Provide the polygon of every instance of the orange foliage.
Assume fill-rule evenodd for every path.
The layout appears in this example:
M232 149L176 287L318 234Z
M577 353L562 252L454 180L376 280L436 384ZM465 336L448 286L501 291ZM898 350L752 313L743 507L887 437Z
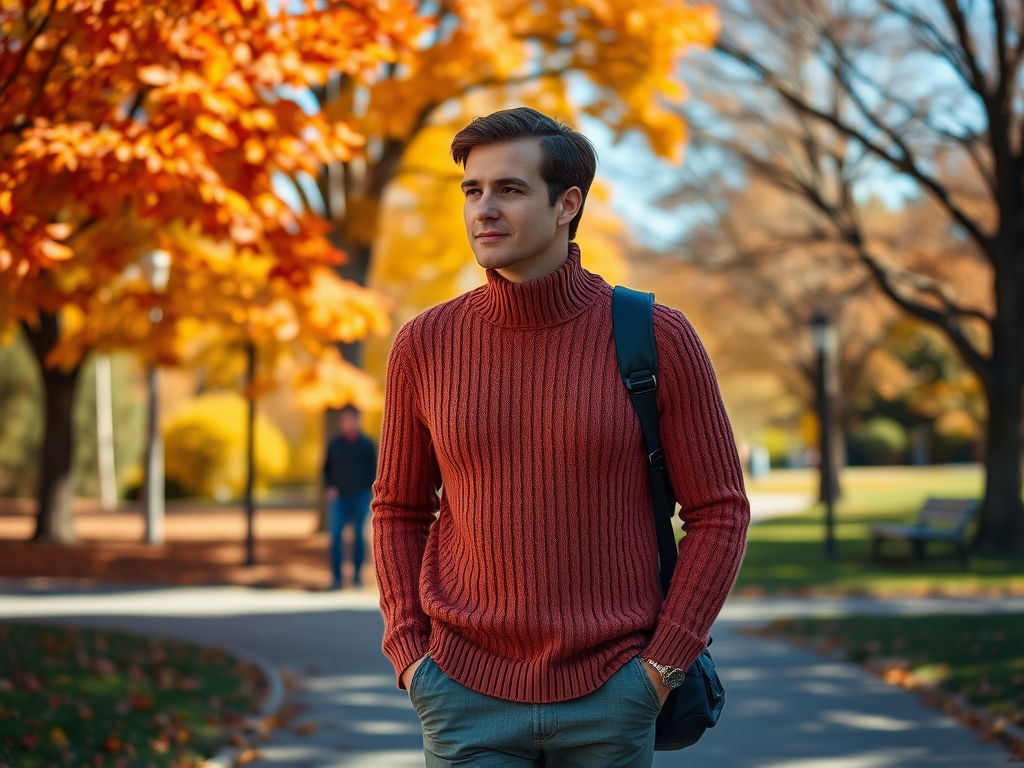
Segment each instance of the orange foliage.
M367 78L422 32L409 0L286 3L288 12L272 12L261 0L60 0L18 3L0 2L0 333L19 321L32 323L38 312L63 315L62 340L48 362L72 367L92 347L131 346L152 359L177 360L189 346L181 338L214 327L255 339L277 358L276 346L311 338L308 352L317 352L319 342L354 338L385 325L378 298L336 278L330 268L344 258L326 239L326 225L309 212L294 212L273 192L274 173L315 172L322 164L351 157L364 142L352 124L303 107L296 94L339 73ZM172 275L165 295L154 294L136 267L142 253L157 246L172 253ZM147 318L158 305L166 321L153 325Z

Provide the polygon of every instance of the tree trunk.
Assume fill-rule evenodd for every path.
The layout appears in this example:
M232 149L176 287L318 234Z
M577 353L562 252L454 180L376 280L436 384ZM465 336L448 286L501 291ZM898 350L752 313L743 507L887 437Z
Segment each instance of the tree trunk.
M367 285L371 265L372 245L348 244L341 234L336 233L332 239L335 245L345 251L348 260L337 269L340 276L363 286ZM344 360L359 368L363 369L365 346L363 341L337 345ZM322 457L326 459L327 444L339 433L338 409L327 409L324 414L324 440ZM328 505L325 498L322 483L318 499L319 516L316 531L321 532L328 530Z
M979 551L990 553L1024 552L1024 504L1022 500L1022 442L1021 433L1024 410L1022 403L1023 387L1020 381L1006 381L995 376L994 384L986 388L989 412L985 441L985 490L974 547Z
M38 326L24 325L24 331L40 364L44 387L45 413L44 436L40 459L40 477L37 498L37 522L33 540L66 544L77 542L74 526L72 501L73 497L72 463L73 447L73 407L75 388L81 366L65 371L46 367L46 358L56 344L59 333L59 321L55 315L40 313Z
M94 360L96 382L97 464L101 508L106 511L113 511L117 506L116 463L113 423L112 392L112 363L110 355L98 354Z
M347 261L338 267L338 274L343 278L354 282L362 286L367 286L371 266L372 250L372 244L359 244L346 242L338 235L334 240L336 245L346 252ZM364 345L362 341L338 345L339 350L345 360L362 370L364 359ZM337 431L336 423L330 425L328 434L333 437Z
M246 545L246 559L245 564L250 567L256 565L254 523L255 515L254 487L256 467L255 436L256 420L256 403L255 396L252 390L256 369L256 352L254 344L250 342L247 346L247 397L248 401L246 462L247 470L244 502L245 506L247 526Z
M996 249L994 287L996 310L991 326L992 330L990 363L984 385L988 409L985 437L985 493L974 547L980 552L997 553L1024 552L1024 505L1022 501L1022 423L1024 419L1024 302L1024 275L1019 267L1007 269L1020 259L1024 244L1011 236Z

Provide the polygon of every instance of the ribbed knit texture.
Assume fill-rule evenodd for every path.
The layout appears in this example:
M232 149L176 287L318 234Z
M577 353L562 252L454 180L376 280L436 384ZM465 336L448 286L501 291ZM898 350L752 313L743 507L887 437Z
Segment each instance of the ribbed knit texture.
M664 451L687 531L668 598L663 600L657 577L657 554L642 433L617 369L612 333L610 285L581 267L579 249L571 243L568 260L552 274L517 285L488 270L488 284L420 315L398 332L389 363L381 451L374 501L374 550L385 630L383 648L398 673L427 652L451 678L481 693L515 701L541 703L572 699L594 691L637 653L674 666L688 667L701 651L740 565L749 517L740 464L710 362L688 321L677 311L656 305L655 324L660 363L658 395Z

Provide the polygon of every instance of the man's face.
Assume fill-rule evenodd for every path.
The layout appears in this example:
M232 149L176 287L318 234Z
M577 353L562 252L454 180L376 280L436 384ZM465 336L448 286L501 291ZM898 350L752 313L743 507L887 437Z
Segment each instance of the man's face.
M359 414L349 411L343 411L340 416L340 429L343 434L348 435L352 435L357 434L360 428L360 419Z
M560 195L553 207L549 202L547 185L540 175L542 149L538 137L475 147L467 157L463 184L465 225L472 249L481 267L496 270L509 281L518 282L542 276L558 267L567 256L567 226L579 208L569 203L570 215L566 214L566 197L572 189L578 198L579 190L574 187Z

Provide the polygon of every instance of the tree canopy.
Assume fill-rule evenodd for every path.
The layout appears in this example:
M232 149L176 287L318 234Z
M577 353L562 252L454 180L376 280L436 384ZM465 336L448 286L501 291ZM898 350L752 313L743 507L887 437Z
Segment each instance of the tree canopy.
M51 0L0 4L0 334L21 323L44 369L47 409L38 537L71 538L67 528L46 523L55 507L69 515L70 493L66 483L70 396L81 360L89 350L129 346L150 361L173 361L203 345L182 343L216 327L222 342L259 337L262 353L274 359L308 356L300 378L315 384L321 374L334 378L338 386L321 394L327 401L368 385L340 361L325 367L313 359L326 345L387 327L380 299L357 286L341 283L333 270L345 257L326 237L328 227L313 211L292 209L275 192L276 175L306 172L353 157L366 141L351 121L307 106L299 95L339 74L359 78L390 64L421 35L425 26L408 0L288 3L273 10L260 0ZM165 291L146 279L139 257L155 247L169 252L172 266Z

